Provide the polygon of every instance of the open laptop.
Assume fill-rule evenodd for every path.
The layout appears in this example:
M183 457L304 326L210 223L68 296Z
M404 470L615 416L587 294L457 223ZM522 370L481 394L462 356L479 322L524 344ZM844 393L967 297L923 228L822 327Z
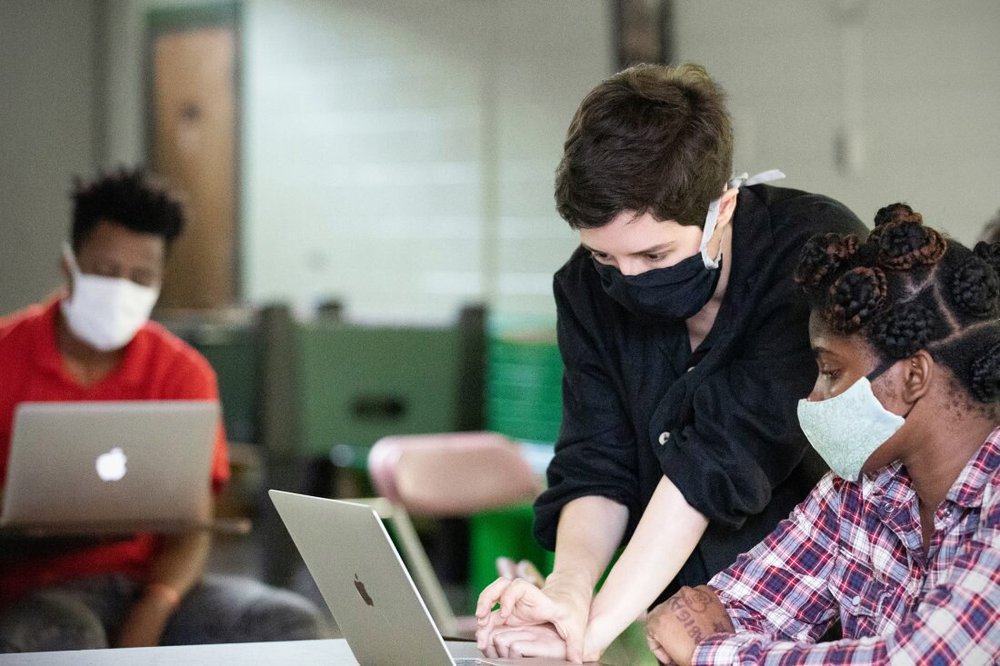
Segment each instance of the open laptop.
M364 504L308 496L271 489L269 495L359 664L418 664L425 666L512 664L547 666L571 662L547 659L494 659L483 656L473 642L445 641L432 619L381 520L373 508Z
M219 404L214 401L119 401L22 403L15 409L0 523L2 532L65 534L185 529L210 526L205 510L209 499L211 458L220 415Z

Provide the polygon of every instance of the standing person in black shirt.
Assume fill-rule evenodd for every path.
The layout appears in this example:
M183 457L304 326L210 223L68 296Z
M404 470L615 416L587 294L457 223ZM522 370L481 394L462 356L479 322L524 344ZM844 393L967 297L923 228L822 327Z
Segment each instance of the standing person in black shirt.
M592 660L652 604L679 585L700 585L761 539L807 494L824 470L797 425L795 403L811 389L816 373L808 340L808 310L796 295L792 277L802 245L816 233L866 234L866 227L843 205L824 196L758 184L767 178L732 178L732 131L722 92L700 66L641 65L625 70L599 85L584 99L570 126L555 181L558 213L580 234L581 245L554 277L559 345L565 367L562 428L548 472L548 489L536 500L535 535L555 553L554 570L540 589L522 579L500 578L480 594L478 644L491 656L552 656ZM622 543L627 544L597 595L593 591L599 578Z

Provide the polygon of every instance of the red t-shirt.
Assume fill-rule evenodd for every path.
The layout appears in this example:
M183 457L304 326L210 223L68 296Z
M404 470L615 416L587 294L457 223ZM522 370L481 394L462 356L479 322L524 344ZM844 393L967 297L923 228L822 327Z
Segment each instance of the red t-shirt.
M127 346L121 364L99 382L89 386L80 385L67 371L56 346L56 329L59 300L47 304L32 306L0 321L0 485L5 484L14 410L18 403L28 401L161 400L218 400L216 376L208 362L192 348L155 322L147 323ZM138 577L144 576L158 543L156 535L142 534L126 539L99 539L66 542L66 547L31 552L32 543L27 544L31 556L20 559L0 556L0 605L44 585L90 575L118 572ZM216 491L228 480L229 472L225 435L220 421L214 449L211 473L213 487Z

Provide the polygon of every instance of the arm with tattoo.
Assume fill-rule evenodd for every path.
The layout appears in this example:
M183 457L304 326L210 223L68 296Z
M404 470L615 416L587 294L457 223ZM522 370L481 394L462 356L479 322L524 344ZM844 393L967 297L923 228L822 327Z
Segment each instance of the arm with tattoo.
M730 633L734 631L733 625L722 604L712 589L705 585L694 588L684 587L669 599L652 610L647 621L647 640L651 649L660 661L684 666L690 664L696 645L709 636L719 633Z

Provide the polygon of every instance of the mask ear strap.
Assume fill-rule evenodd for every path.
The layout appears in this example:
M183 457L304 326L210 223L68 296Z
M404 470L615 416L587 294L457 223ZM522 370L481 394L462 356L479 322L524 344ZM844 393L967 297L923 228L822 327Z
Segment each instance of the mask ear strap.
M714 232L720 212L721 199L717 198L711 202L706 216L706 220L702 230L702 238L699 249L705 267L709 269L715 269L719 267L718 257L710 258L707 254L707 246L710 239Z
M749 177L745 173L741 176L743 185L750 186L762 183L783 179L786 177L784 173L778 169L773 169L761 172Z
M707 254L707 246L715 230L720 213L721 203L721 196L710 202L706 217L705 222L702 228L702 237L699 249L705 267L709 269L717 269L719 266L719 257L709 257ZM747 174L745 173L732 178L725 185L724 192L734 188L737 189L747 180Z
M719 267L718 257L707 257L707 245L714 232L720 212L721 196L711 201L706 216L706 220L703 226L702 239L699 250L706 268L715 269ZM785 174L776 168L750 176L745 172L731 178L726 184L724 191L731 189L738 189L744 185L749 186L785 178Z
M80 270L75 258L75 255L68 241L63 241L63 255L69 266L72 273L79 274Z
M872 371L865 376L870 383L873 382L886 371L901 359L887 359L880 364Z
M886 371L901 359L887 359L880 364L871 372L864 376L869 381L869 385L873 382ZM915 402L906 413L902 415L903 420L907 418L912 410L915 406Z

